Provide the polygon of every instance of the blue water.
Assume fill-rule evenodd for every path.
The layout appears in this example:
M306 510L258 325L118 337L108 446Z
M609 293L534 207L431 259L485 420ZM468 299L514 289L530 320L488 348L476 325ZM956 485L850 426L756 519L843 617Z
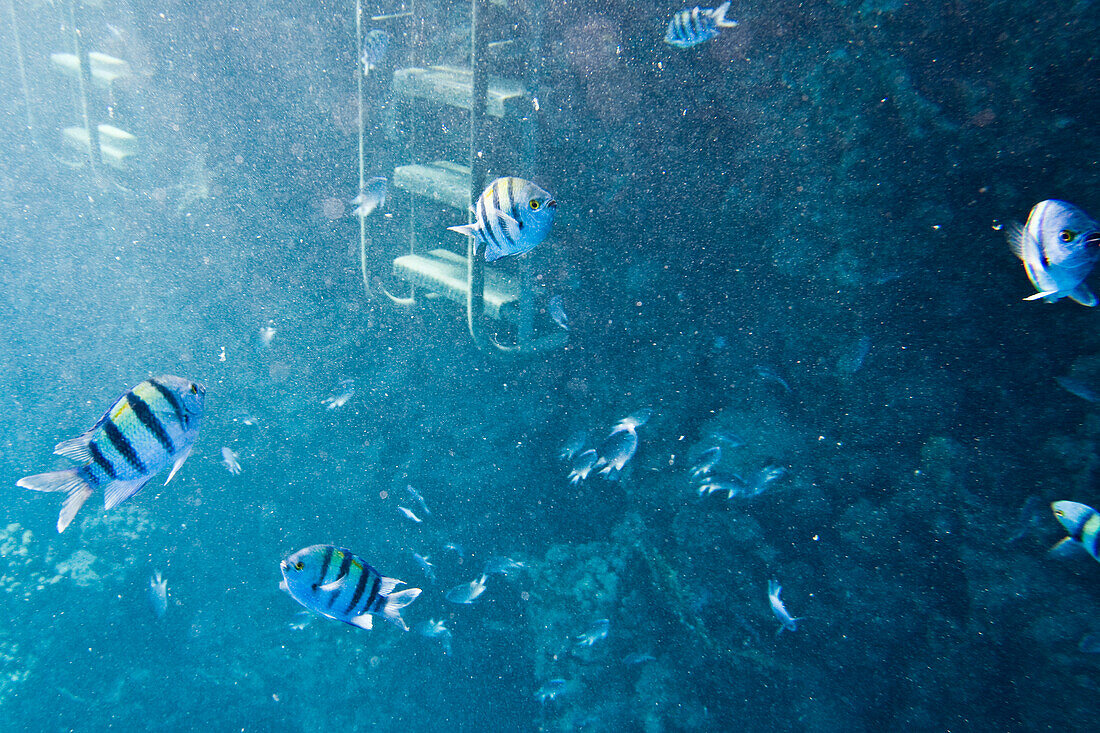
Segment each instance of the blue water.
M369 295L360 274L358 223L347 202L358 192L355 4L166 2L79 7L75 18L89 49L127 60L132 75L90 95L94 115L139 136L139 155L120 173L62 144L61 128L80 123L76 82L50 66L49 53L73 50L67 3L22 3L0 23L0 296L0 468L8 486L0 515L0 729L38 731L594 730L1080 730L1094 727L1100 656L1077 650L1080 638L1100 630L1096 561L1052 558L1045 550L1065 534L1046 507L1059 498L1099 505L1096 408L1053 381L1064 374L1100 386L1098 314L1073 302L1022 302L1034 290L998 230L1050 197L1099 213L1100 136L1095 129L1100 11L1087 0L926 3L874 2L733 3L727 15L741 24L690 50L661 43L675 5L608 2L492 5L489 41L531 36L540 7L543 43L525 65L522 49L500 50L493 69L516 78L540 66L537 155L521 151L522 126L490 121L490 174L531 176L560 202L551 239L530 254L540 335L554 332L544 300L562 293L571 328L567 347L510 360L477 349L458 303L425 297L413 310L390 305L378 285L403 293L390 261L407 250L410 196L391 185L394 166L467 154L465 112L431 112L394 97L392 73L414 62L467 64L469 6L426 2L414 10L427 21L389 20L390 54L363 82L367 175L391 176L390 202L367 221ZM156 374L179 374L207 385L206 414L195 452L167 487L161 477L110 513L94 495L63 535L54 530L61 498L16 488L20 476L70 466L52 447L85 431L124 390ZM377 620L371 632L319 617L298 630L300 606L278 588L282 558L317 542L344 546L424 593L403 612L413 632ZM644 407L654 411L621 478L569 484L560 446L580 428L597 447L618 420ZM787 471L757 497L700 496L687 470L716 431L737 434L714 471L747 479L769 464ZM494 555L526 564L466 606L446 602L447 590L475 579ZM799 629L780 634L766 592L774 578ZM147 595L155 569L169 581L168 612L158 620ZM432 510L419 525L399 515L411 483ZM418 225L440 232L462 215L420 209ZM414 630L427 620L446 620L453 649ZM586 648L576 637L606 618L609 635ZM350 378L356 391L331 411L322 402ZM239 476L222 466L222 447L239 453ZM411 553L429 555L438 578L428 580Z

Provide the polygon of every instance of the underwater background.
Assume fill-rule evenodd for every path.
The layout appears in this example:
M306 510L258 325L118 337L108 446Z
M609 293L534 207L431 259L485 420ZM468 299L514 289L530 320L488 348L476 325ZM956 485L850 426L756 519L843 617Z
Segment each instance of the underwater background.
M545 293L564 293L571 337L565 348L516 359L494 358L473 346L461 307L442 298L405 310L364 289L351 199L358 188L356 10L353 2L89 2L5 0L0 31L0 470L6 482L0 514L0 727L11 730L593 730L1077 730L1095 727L1100 658L1078 642L1100 628L1100 566L1047 554L1064 533L1046 506L1059 499L1098 505L1100 413L1054 377L1100 385L1100 335L1094 311L1072 302L1022 302L1034 290L999 229L1051 197L1100 213L1099 6L1090 0L737 2L726 13L740 24L689 50L662 43L677 3L519 1L493 12L542 17L538 169L499 172L532 177L560 203L551 239L529 255ZM63 535L55 531L58 497L16 488L19 477L64 466L52 446L87 429L124 390L155 374L179 374L207 385L206 412L194 453L168 487L159 479L109 513L95 495ZM452 645L380 622L369 632L319 617L301 629L298 605L278 588L280 559L315 543L336 543L424 593L403 612L410 625L444 618ZM58 127L76 122L73 83L49 68L48 55L68 44L75 16L89 44L129 62L135 71L103 102L143 143L132 171L95 176L58 142ZM394 21L388 58L363 79L368 163L378 176L403 162L402 124L460 150L464 139L448 120L402 112L388 81L412 45L407 25ZM579 428L598 444L617 421L645 407L653 411L622 477L570 483L560 446ZM723 470L744 475L773 464L787 472L763 495L731 500L698 495L688 470L712 433L736 434L745 445L723 449ZM425 58L461 65L469 51L469 6L463 3L419 2ZM370 219L371 271L377 283L405 244L402 192L391 190L390 218ZM474 580L496 555L525 563L467 606L446 602L446 589ZM799 628L781 634L766 591L774 578ZM400 516L408 484L432 507L419 524ZM168 609L159 619L148 601L154 570L168 581ZM608 619L608 636L588 646L576 642L597 619ZM352 379L355 393L337 410L322 403ZM500 57L501 75L524 77L519 59ZM222 465L222 446L239 454L239 476ZM430 556L437 579L427 579L411 553Z

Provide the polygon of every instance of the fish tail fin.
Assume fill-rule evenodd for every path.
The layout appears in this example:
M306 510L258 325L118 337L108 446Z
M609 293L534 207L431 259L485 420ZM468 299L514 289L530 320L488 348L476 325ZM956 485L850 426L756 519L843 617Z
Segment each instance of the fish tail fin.
M1085 283L1081 283L1069 293L1069 297L1080 304L1085 306L1092 307L1096 306L1098 301L1096 296Z
M22 478L17 482L18 486L31 490L46 492L58 492L65 491L67 495L63 502L57 525L58 533L63 532L70 523L85 501L93 492L93 488L79 474L77 469L69 469L60 471L38 474Z
M448 227L448 230L453 231L466 236L476 236L477 226L475 222L470 224Z
M422 589L416 588L410 588L387 596L382 611L384 617L400 626L403 630L408 631L408 626L402 618L400 612L401 609L410 604L420 595Z
M725 0L714 12L713 17L717 27L726 28L736 27L739 22L726 20L725 15L731 4L730 0Z

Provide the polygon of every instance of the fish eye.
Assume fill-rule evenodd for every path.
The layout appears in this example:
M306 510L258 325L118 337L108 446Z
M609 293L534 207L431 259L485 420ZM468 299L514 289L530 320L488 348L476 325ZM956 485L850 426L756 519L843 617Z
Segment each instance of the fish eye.
M1076 238L1077 234L1071 230L1065 229L1060 231L1059 236L1060 242L1067 243L1071 241Z
M529 203L531 210L536 211L540 208L540 202L536 199L532 199Z
M297 561L294 566L296 571L302 571L304 567L304 563L301 561Z
M193 383L191 384L190 393L193 395L197 394L198 390L196 385Z

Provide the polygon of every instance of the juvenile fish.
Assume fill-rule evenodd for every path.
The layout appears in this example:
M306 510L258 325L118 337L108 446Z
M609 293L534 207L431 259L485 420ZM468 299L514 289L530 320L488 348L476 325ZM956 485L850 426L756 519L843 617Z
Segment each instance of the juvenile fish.
M167 607L167 582L161 575L159 571L154 571L149 583L149 601L154 613L158 619L162 619L166 615Z
M551 297L548 302L548 312L552 319L563 329L569 331L568 321L568 317L564 309L562 302L562 296L558 294Z
M425 515L431 515L431 511L429 509L423 496L411 485L407 484L405 490L407 495L415 501L421 508Z
M387 178L378 176L368 179L360 192L350 203L356 207L351 214L364 218L370 215L377 209L384 206L387 194Z
M540 704L544 704L548 701L553 700L565 691L567 685L566 680L560 678L556 678L550 680L541 686L535 693L535 697L539 700Z
M369 76L369 73L377 67L385 57L390 39L390 34L380 29L373 29L364 37L362 52L360 58L364 76Z
M1095 559L1100 561L1100 513L1087 505L1071 501L1056 501L1051 504L1054 515L1069 534L1050 550L1056 554L1065 554L1075 548L1082 548Z
M474 237L478 242L485 245L485 261L492 262L504 256L526 253L545 240L553 222L557 207L557 203L548 192L531 182L515 177L502 177L493 181L479 197L473 210L475 221L471 224L448 227L449 230Z
M326 409L331 410L343 407L350 399L354 394L354 380L350 379L344 379L337 386L337 393L324 399L322 402L326 407Z
M1028 277L1038 291L1024 300L1044 300L1052 303L1066 296L1083 305L1091 307L1097 305L1097 299L1084 281L1100 258L1100 224L1075 205L1059 200L1045 200L1033 206L1024 227L1014 221L1005 228L1011 250L1023 263Z
M283 577L280 587L306 608L323 616L365 629L372 628L372 617L378 616L393 623L407 631L407 627L399 611L414 601L422 591L418 588L411 588L394 593L394 589L404 581L385 577L359 557L347 550L330 545L314 545L298 551L282 561L280 566Z
M757 496L765 492L771 484L785 476L787 473L787 469L781 466L775 465L768 465L758 471L753 477L751 484L751 492L752 496Z
M720 462L721 458L721 447L715 446L702 452L690 471L692 478L698 478L710 473L714 466Z
M467 583L451 588L445 595L446 600L453 603L460 604L468 604L472 603L476 600L484 593L488 576L483 574L479 578Z
M222 447L221 452L223 458L222 463L232 475L239 475L242 470L239 461L239 454L228 447Z
M784 630L797 631L797 621L801 619L791 617L780 598L781 587L777 581L769 579L768 592L769 601L773 612L780 623L777 634Z
M403 516L415 523L422 523L423 520L416 516L416 514L411 510L403 506L398 506L397 509Z
M609 619L600 619L593 622L589 629L577 636L577 646L591 646L608 637L609 632Z
M167 375L142 382L119 398L94 426L81 436L58 443L53 452L82 464L76 468L24 477L17 482L19 487L44 492L66 492L57 524L58 531L63 532L87 498L97 489L103 491L105 508L109 510L135 494L156 474L168 466L173 465L165 484L169 482L190 455L202 419L205 389L201 384L174 376Z
M610 480L616 480L626 464L635 455L638 444L638 437L633 427L614 430L600 446L598 453L599 457L595 467L599 468L598 473Z
M429 581L434 583L436 579L433 563L430 562L429 558L418 553L414 552L413 555L413 559L420 567Z
M445 620L430 620L425 622L422 622L415 627L417 633L428 638L439 639L443 648L444 654L448 656L452 653L452 631L446 627Z
M725 15L731 3L728 1L723 3L716 9L711 9L695 7L682 10L673 15L668 25L665 39L665 43L681 49L688 48L701 44L719 35L719 29L736 27L738 22L726 20Z
M488 575L497 574L508 577L526 568L526 563L514 560L508 557L494 556L488 559L483 569L483 574Z

